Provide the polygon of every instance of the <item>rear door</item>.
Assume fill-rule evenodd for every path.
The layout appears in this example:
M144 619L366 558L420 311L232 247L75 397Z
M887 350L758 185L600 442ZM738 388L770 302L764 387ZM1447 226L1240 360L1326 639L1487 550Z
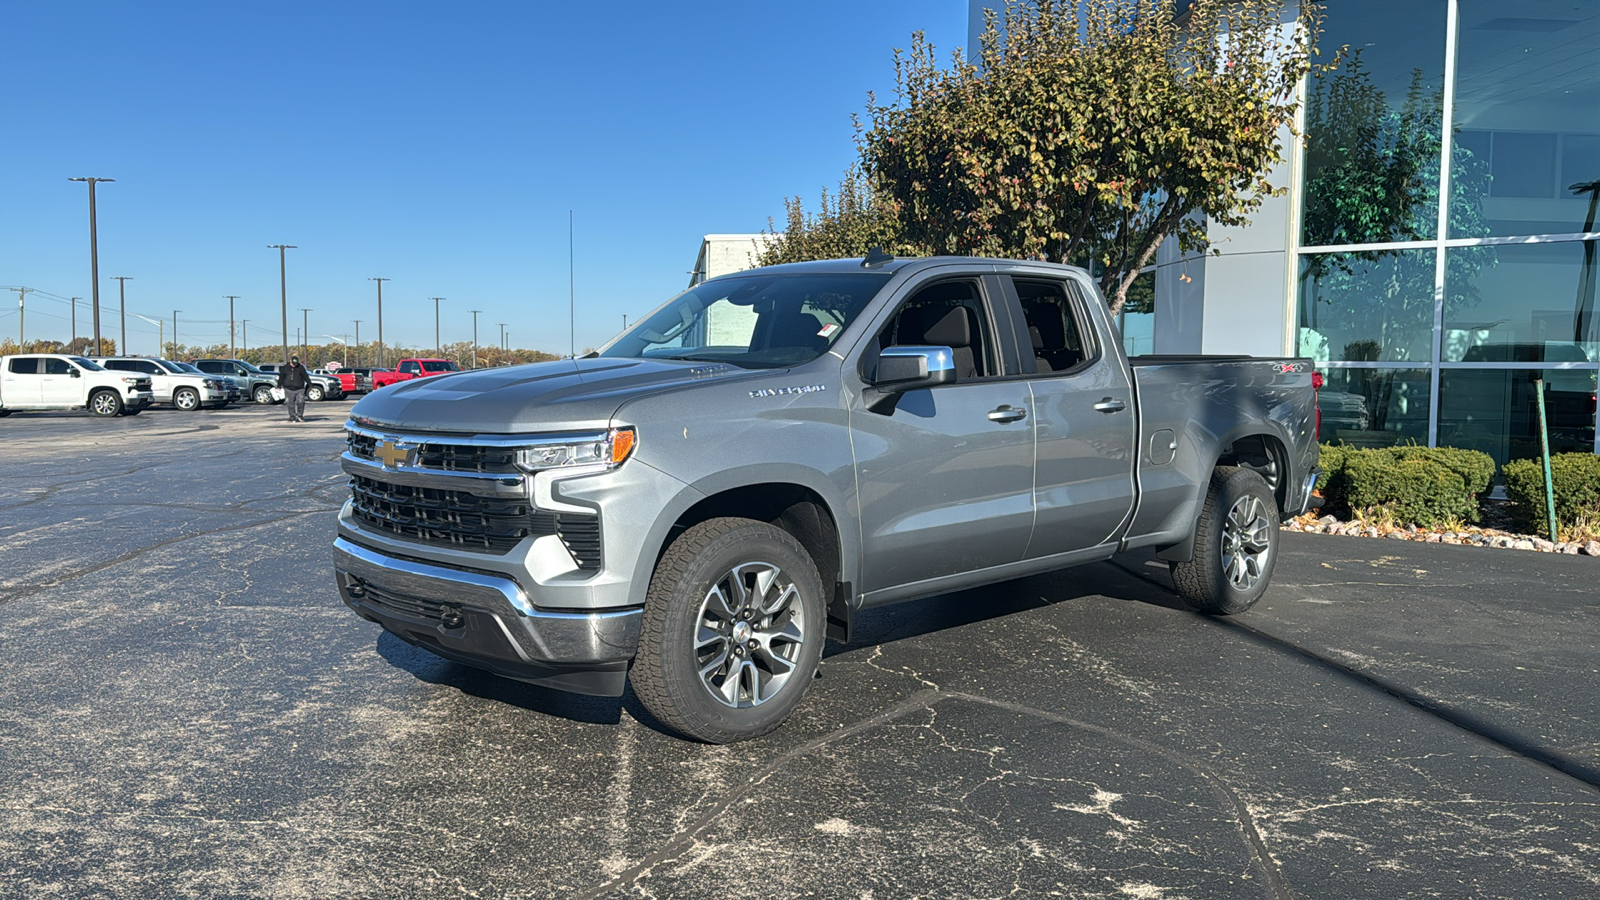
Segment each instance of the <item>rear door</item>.
M45 357L40 360L42 375L39 380L41 400L46 406L74 406L83 405L85 401L85 391L81 370L63 358Z
M1014 273L1000 276L1024 330L1017 335L1020 344L1033 347L1032 359L1024 359L1037 438L1037 481L1034 494L1037 517L1025 558L1032 559L1094 547L1118 538L1135 502L1134 451L1137 425L1131 381L1119 347L1109 344L1114 337L1100 328L1091 303L1102 303L1098 296L1069 275Z
M877 348L899 345L952 346L957 363L957 383L903 393L891 413L869 411L861 398L854 400L851 417L857 472L864 557L860 592L866 593L1021 560L1033 525L1033 430L1028 383L1015 375L1016 349L1006 352L997 338L1012 329L1002 310L998 319L993 280L974 276L923 281L912 289L873 339ZM875 354L870 344L858 364L871 368Z

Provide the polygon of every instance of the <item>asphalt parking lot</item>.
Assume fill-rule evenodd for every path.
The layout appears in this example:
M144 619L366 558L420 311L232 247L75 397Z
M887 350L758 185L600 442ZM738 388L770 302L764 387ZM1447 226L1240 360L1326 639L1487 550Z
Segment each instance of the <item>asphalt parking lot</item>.
M0 897L1044 897L1600 897L1599 559L1286 532L1274 587L1251 613L1223 621L1186 612L1171 593L1164 569L1144 555L871 612L852 646L832 646L808 701L780 732L756 741L716 748L666 735L630 695L614 701L548 692L450 664L396 640L344 609L331 586L330 544L345 482L337 468L348 401L310 404L304 426L265 406L101 420L82 414L15 414L0 424Z

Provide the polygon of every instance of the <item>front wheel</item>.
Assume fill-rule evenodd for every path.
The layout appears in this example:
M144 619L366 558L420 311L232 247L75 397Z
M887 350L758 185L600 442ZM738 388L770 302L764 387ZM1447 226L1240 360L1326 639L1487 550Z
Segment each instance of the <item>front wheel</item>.
M647 594L639 649L630 677L637 697L661 722L686 736L710 743L725 743L758 737L779 727L803 698L816 674L825 638L825 591L810 556L790 534L770 524L742 518L717 518L692 527L674 541L658 563Z
M260 384L253 389L252 396L255 403L266 405L272 401L270 385Z
M200 409L201 401L198 392L193 389L185 388L176 391L173 396L173 404L178 410L187 411L194 411Z
M1276 559L1279 537L1279 522L1273 492L1257 472L1233 466L1218 466L1213 472L1196 530L1193 558L1188 562L1170 564L1173 583L1181 597L1199 612L1228 615L1244 612L1257 602L1268 586Z
M123 412L123 403L115 391L107 390L97 391L90 399L89 408L93 414L103 417L115 417Z
M324 389L319 385L312 384L306 389L307 393L307 400L314 402L318 402L324 400Z

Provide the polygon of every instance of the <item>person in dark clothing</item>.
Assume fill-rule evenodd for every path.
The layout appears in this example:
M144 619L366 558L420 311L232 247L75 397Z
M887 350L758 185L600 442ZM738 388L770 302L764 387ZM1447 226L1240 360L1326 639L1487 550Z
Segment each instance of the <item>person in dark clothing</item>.
M298 356L294 356L288 365L279 372L278 383L285 391L288 420L292 422L305 422L304 413L306 389L309 383L309 374L300 362Z

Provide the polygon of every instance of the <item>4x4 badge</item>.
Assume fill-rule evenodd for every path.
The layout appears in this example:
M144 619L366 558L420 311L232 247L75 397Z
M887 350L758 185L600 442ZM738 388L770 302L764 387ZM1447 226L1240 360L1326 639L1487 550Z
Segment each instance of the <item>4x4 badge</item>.
M416 445L406 445L394 440L379 440L374 447L374 456L387 468L396 468L413 465L415 461Z

